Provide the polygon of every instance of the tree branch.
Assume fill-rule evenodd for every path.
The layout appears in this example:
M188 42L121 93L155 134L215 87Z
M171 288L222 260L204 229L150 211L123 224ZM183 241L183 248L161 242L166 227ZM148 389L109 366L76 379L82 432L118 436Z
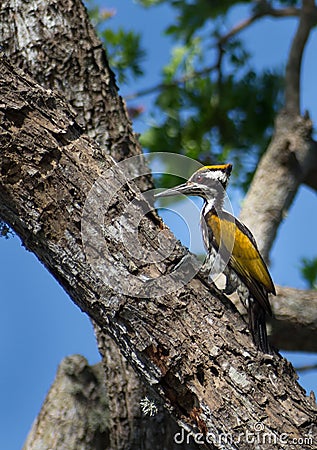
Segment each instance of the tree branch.
M77 450L81 448L96 450L100 449L133 450L161 450L165 448L171 450L197 450L201 447L193 444L179 446L174 440L174 435L180 431L178 426L155 398L158 410L154 416L145 415L141 413L140 403L145 391L140 385L133 370L124 359L113 359L114 355L120 356L113 348L108 355L108 367L106 373L110 381L106 382L104 368L101 363L90 366L85 358L79 355L73 355L64 359L59 366L56 377L52 385L39 414L25 443L23 450L30 450L47 449L58 450L64 448L68 450ZM134 426L126 427L132 415ZM118 397L122 397L125 402L118 401ZM108 344L113 347L114 343L109 340ZM126 408L121 409L124 402ZM111 413L113 408L117 414ZM151 394L147 394L151 400Z
M249 17L243 20L238 24L236 25L219 39L219 43L223 44L225 43L234 36L247 28L251 25L258 20L263 18L269 16L277 18L286 17L296 17L300 15L300 9L294 7L290 7L279 9L272 8L266 1L265 6L255 13Z
M312 187L316 187L314 176L317 171L317 147L315 142L312 138L312 124L307 114L303 117L299 116L300 75L302 56L309 34L317 19L315 6L313 0L304 0L299 23L291 48L286 70L285 109L277 116L274 133L270 144L259 164L250 188L244 201L241 213L241 218L254 233L264 258L268 259L270 249L274 241L278 228L290 206L301 183L305 182Z
M300 16L299 24L292 43L286 68L285 83L285 109L293 114L300 115L300 78L302 58L305 47L312 28L317 24L317 9L314 0L303 0Z
M179 432L179 427L177 424L163 407L162 402L152 389L146 388L137 376L135 372L125 358L117 351L117 347L113 341L104 332L100 328L97 333L100 352L102 354L105 373L105 382L110 414L110 449L126 450L128 448L132 450L139 450L142 446L142 450L160 450L164 448L171 450L198 450L198 446L191 442L189 445L184 444L180 447L174 440L174 435ZM141 401L146 397L157 406L157 412L151 416L142 413L140 405ZM123 401L118 401L119 397Z
M241 215L241 220L251 229L255 236L262 254L267 259L278 229L294 198L300 185L312 172L312 168L316 171L316 146L311 136L312 132L312 124L309 118L296 116L284 110L277 116L273 138L267 150L261 160L243 204Z
M107 151L113 152L114 156L115 155L117 150L117 155L119 155L123 153L124 155L125 147L125 146L118 145L116 144L120 143L120 139L119 138L117 142L115 141L114 140L114 145L112 145L113 140L112 142L111 138L109 141L109 135L106 131L105 134L106 136L107 134L107 142L108 148L107 146ZM116 114L121 113L122 109L122 104L119 102L116 107L109 105L108 97L104 97L103 100L108 107L107 108L109 109L106 109L107 113L106 115L107 121L109 114L111 118L111 115L113 111L116 111ZM100 75L97 75L95 78L94 89L96 86L96 80L98 77L98 76L104 77L103 80L105 80L109 79L107 73L102 74L102 70L101 69ZM76 59L73 59L71 65L75 67L79 67L80 65ZM104 125L106 130L107 130L107 126L108 127L115 122L109 122L105 124ZM130 144L129 145L129 151L133 152L134 151L134 147ZM53 48L53 47L54 46L50 45L46 48L46 52ZM95 151L96 158L99 153L99 149L95 148L94 153ZM22 50L20 54L21 60L24 60L28 58L26 58L22 56ZM26 232L26 236L25 240L27 243L27 237L29 234L30 233ZM84 43L86 38L82 37L82 41L80 42ZM93 105L94 101L93 98L89 104ZM83 100L79 103L82 104L85 106L85 101L84 102ZM71 90L72 89L67 89L67 93L68 95ZM42 66L41 65L41 70L43 73L47 71L46 70L42 70ZM71 42L73 38L70 35L69 39ZM76 51L71 54L78 54L78 51ZM97 121L98 114L94 113L95 115ZM105 120L105 117L101 114L102 118L103 116L102 120ZM123 141L126 142L121 136L121 142ZM161 422L160 425L159 424L158 429L161 429ZM70 88L74 87L73 86L72 83L69 87ZM93 41L93 40L88 44L91 45ZM93 129L93 127L90 131L91 134ZM101 138L100 142L103 143L103 141ZM34 17L38 17L37 13ZM63 22L65 22L65 18L64 16ZM81 47L79 44L79 49L84 47ZM193 297L190 301L194 301ZM110 378L109 383L111 383L111 379ZM50 65L48 60L47 64ZM105 87L101 85L102 89L103 88ZM98 99L94 99L97 100L97 105L98 103ZM120 159L123 157L122 156L118 158ZM83 62L85 59L87 58L83 58ZM74 84L76 88L76 83L74 83ZM98 132L96 137L98 138ZM56 275L58 279L58 274L56 274ZM37 67L39 68L40 66L38 65ZM97 96L99 95L97 91ZM103 133L100 133L100 137L101 135ZM242 329L246 330L244 329L242 325ZM208 344L204 341L206 345ZM89 117L89 114L86 116ZM74 27L72 27L73 29L74 31ZM76 39L74 39L75 41L76 43ZM107 88L107 92L109 92L108 90ZM19 222L17 219L17 223ZM96 307L97 309L97 305L96 303ZM134 403L134 407L136 406ZM72 25L71 22L70 25ZM32 54L32 52L29 53ZM99 60L102 61L102 60L103 59ZM91 69L92 68L88 69L91 70ZM72 250L69 251L72 252ZM83 267L82 270L84 270ZM34 1L33 4L34 6ZM12 40L12 35L11 38ZM34 67L33 70L34 72ZM73 105L74 107L74 102ZM119 119L122 120L124 119ZM36 125L35 128L36 130ZM119 153L118 151L119 148ZM46 217L41 217L44 218ZM178 386L177 389L179 388Z
M0 109L1 174L0 183L0 214L20 236L26 246L38 256L82 310L86 312L115 339L123 353L143 379L160 395L165 405L178 421L189 429L218 435L219 431L236 434L249 427L258 419L264 424L268 432L278 436L287 433L291 436L305 435L315 429L316 410L297 383L295 374L288 363L278 356L271 358L256 351L245 325L240 316L225 297L212 292L196 277L184 287L179 287L173 294L146 298L123 295L113 287L105 285L85 254L80 229L83 207L94 182L102 173L100 161L94 157L96 147L83 133L65 104L51 92L47 92L9 65L6 61L2 61L0 73L0 96L5 100ZM150 277L162 282L165 290L168 286L161 275L173 267L186 252L174 241L171 255L162 262L138 265L125 246L121 245L117 230L127 234L135 222L133 214L120 223L120 213L131 200L136 199L135 209L142 208L143 202L135 186L129 182L114 198L105 216L108 226L103 228L106 247L100 249L105 270L112 273L117 280L132 276L130 286ZM152 233L160 231L158 218L148 212L139 231L139 240L150 250L155 253L157 242ZM114 186L110 181L103 185L102 199L112 198ZM93 212L101 206L95 203L91 213L91 232L99 229L101 223L94 223ZM112 161L106 156L102 166L104 171L110 168ZM122 176L113 166L110 173L116 173L115 180ZM249 443L243 442L239 448L249 448ZM165 230L168 241L173 242L172 236ZM264 443L262 449L271 448ZM207 448L215 448L207 443Z
M63 360L58 369L57 374L43 405L40 414L34 423L22 450L51 449L67 448L69 450L76 450L80 448L90 448L94 449L103 448L109 443L111 432L108 417L108 397L103 383L104 375L101 365L89 366L87 360L78 354ZM73 431L75 427L77 432Z
M201 76L207 75L219 68L218 62L214 64L201 69L175 79L171 82L167 83L162 83L143 89L131 94L126 95L125 98L127 100L132 100L139 97L148 95L161 90L178 86L194 79Z
M95 148L95 154L102 162L104 154L109 154L118 161L126 157L141 154L141 148L126 117L122 100L114 94L117 90L100 42L96 36L82 3L77 1L67 0L54 5L40 0L34 0L31 4L20 0L13 2L5 0L1 3L0 39L1 47L12 61L32 74L41 85L57 91L66 98L76 112L77 118L92 138L100 144L101 148ZM125 394L111 399L107 415L111 428L109 437L113 450L125 449L134 442L137 449L142 443L142 430L138 429L140 416L139 401L126 389ZM38 417L36 428L31 431L32 446L28 440L28 448L42 447L42 439L41 430L50 428L43 424L43 417L58 416L58 412L54 410L58 405L49 401L43 406L45 414ZM55 423L54 435L46 435L48 448L54 448L55 439L63 439L65 422ZM68 449L78 436L72 436L77 433L82 434L80 414L75 417L69 430ZM167 415L160 414L156 421L157 429L164 430L175 427L174 421ZM112 352L112 360L121 361L120 368L126 364L118 348L114 345L108 345ZM142 177L136 181L142 191L152 187L151 177ZM92 399L86 398L86 415L94 417L96 410ZM114 385L113 373L109 375L109 368L104 361L104 366L110 378L105 378L104 382L107 388ZM149 448L155 448L156 433L146 438ZM130 368L128 373L131 385L133 378L141 391L141 386ZM86 437L85 448L95 449L96 445ZM77 389L78 380L68 378L69 383L73 380L73 390ZM95 328L96 336L99 342L105 334L99 335L99 328ZM119 132L113 123L120 120L121 126ZM112 86L110 91L106 82L112 78ZM128 414L123 418L124 408L128 404ZM98 423L95 422L95 434L99 434ZM124 378L124 373L116 380L117 384ZM100 348L102 355L106 355L106 350ZM108 349L107 362L111 356ZM117 417L119 410L123 413ZM138 169L142 172L142 164ZM44 24L49 24L46 30ZM120 440L116 433L120 433ZM134 418L132 411L136 414Z
M66 0L58 5L40 0L36 0L27 3L23 0L18 0L13 3L9 0L2 0L0 10L0 44L4 54L8 56L11 62L31 74L37 81L41 85L56 92L60 92L76 113L77 120L85 129L88 135L99 143L102 149L98 151L101 158L104 153L110 154L116 161L120 161L126 155L132 156L143 153L138 140L133 134L131 124L127 121L121 97L117 95L118 89L114 82L114 76L109 67L102 44L90 22L85 6L79 0ZM118 114L116 118L122 122L123 127L119 133L112 119ZM108 83L111 77L112 83Z
M276 286L277 292L277 296L271 296L270 301L272 307L274 318L270 320L268 327L269 331L270 340L275 347L282 350L300 351L307 352L317 352L317 290L298 290L298 289ZM242 306L237 295L234 295L229 298L235 305L242 315L247 319L246 311Z
M271 321L271 327L270 340L280 348L287 350L313 352L317 352L317 341L313 338L317 336L317 291L303 291L291 288L277 287L277 296L271 301L275 318ZM295 335L296 339L291 338Z
M277 17L295 17L300 15L300 9L293 7L278 9L274 9L267 4L265 8L249 17L233 27L231 30L219 38L215 46L218 48L218 61L213 65L206 67L201 70L193 72L192 74L183 76L176 79L170 83L162 83L146 88L125 96L125 100L131 100L157 92L170 87L176 87L181 84L200 76L208 75L215 70L219 71L223 45L234 36L245 29L258 20L266 16Z

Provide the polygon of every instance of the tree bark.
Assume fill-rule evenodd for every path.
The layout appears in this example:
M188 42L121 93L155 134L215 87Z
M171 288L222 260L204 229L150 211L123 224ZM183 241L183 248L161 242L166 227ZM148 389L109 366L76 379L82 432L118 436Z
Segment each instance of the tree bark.
M316 408L297 383L295 373L289 364L278 355L271 357L256 351L244 322L231 303L196 276L185 285L185 272L178 271L175 279L164 278L161 274L167 274L186 254L152 211L146 213L139 229L139 239L145 252L154 253L159 246L157 234L163 228L165 237L164 246L171 244L172 252L163 260L151 264L137 260L122 243L119 230L129 235L135 220L134 212L138 211L141 216L145 203L135 185L128 181L108 156L101 163L95 144L86 136L61 98L41 88L6 61L2 61L0 73L1 112L0 133L1 144L0 215L13 227L28 248L36 254L69 294L75 303L117 342L122 352L142 378L162 400L164 405L186 429L219 437L220 432L229 433L235 438L242 432L241 449L250 448L245 433L247 429L251 430L255 420L262 423L266 431L278 439L278 449L285 432L289 437L288 448L296 448L291 439L316 432ZM101 199L112 199L104 218L103 237L105 245L101 243L97 253L101 253L105 268L115 279L124 281L124 277L130 277L131 289L142 286L139 295L124 295L116 290L116 286L103 283L94 261L87 259L80 231L85 202L96 180L111 170L106 182L101 184ZM91 204L90 230L98 231L102 224L94 222L94 213L100 207L99 198L93 198ZM120 215L132 198L135 202L122 221ZM117 180L123 186L116 196L111 197ZM207 443L206 448L219 447L219 443ZM263 442L261 448L271 448L271 443ZM174 283L175 291L167 293ZM313 440L306 448L314 448ZM190 270L191 259L185 267Z
M78 354L73 356L65 358L60 365L54 382L47 396L40 413L35 422L22 450L49 449L85 450L89 448L97 450L104 450L109 447L111 430L109 424L108 400L104 386L104 371L100 364L90 367L86 359ZM95 414L87 414L87 403L93 412Z
M37 0L31 2L2 0L0 10L0 44L4 53L9 57L11 62L30 73L39 84L60 93L71 106L76 113L77 120L86 130L87 134L99 143L104 152L110 153L115 160L119 161L127 155L131 156L142 153L139 144L133 135L131 124L127 121L121 98L117 94L118 89L114 82L114 76L109 67L102 44L95 32L89 20L86 8L79 0L68 0L56 2ZM117 127L116 122L123 124L121 128Z
M277 231L294 199L300 185L304 182L306 178L311 176L311 171L315 169L317 161L317 147L311 136L312 130L312 121L307 117L295 116L287 111L282 111L276 118L274 135L270 144L259 164L249 190L243 203L240 218L253 232L263 257L268 260L271 247L275 239Z
M117 90L100 42L96 37L80 2L68 0L58 6L40 1L28 3L19 0L14 3L4 0L1 5L0 40L5 52L9 56L11 61L28 70L43 85L59 92L70 102L80 124L85 126L89 136L97 140L101 147L93 147L94 157L101 167L104 163L104 154L110 154L118 161L128 156L139 155L140 148L127 120L124 106L117 94ZM125 359L117 353L114 346L108 342L100 347L108 376L104 379L109 397L110 448L140 448L141 444L150 448L164 448L173 448L172 437L175 431L175 426L161 410L156 417L146 421L145 427L139 424L145 422L145 418L140 419L139 399L144 395L144 388L140 387ZM292 310L283 307L282 312L284 318L291 318L284 323L291 328L294 320ZM95 405L87 396L86 415L94 414ZM137 184L142 191L152 185L148 177ZM86 448L95 448L94 437L100 435L97 423L95 433L91 433L91 447L86 443ZM307 321L303 320L304 325L299 328L306 337L300 340L305 346L309 343L305 329ZM280 334L273 331L277 329L274 322L272 326L274 340L279 346ZM40 423L47 414L41 414L36 429L45 429L45 423ZM106 339L103 333L97 333L98 341L104 343ZM61 435L74 432L71 428L64 433L63 423L61 423ZM196 448L192 441L190 447L176 445L176 448ZM48 402L48 410L54 410L53 402ZM289 345L292 345L294 333L290 333L292 338ZM116 391L121 392L120 398L116 397ZM59 377L68 375L61 371ZM79 135L84 130L78 128ZM39 436L40 443L42 438L40 431ZM73 379L68 377L68 384ZM310 344L314 341L312 334ZM295 340L295 345L298 338L298 332ZM163 444L162 435L166 438ZM311 174L313 184L315 179ZM47 448L52 448L52 442ZM121 370L119 377L118 366ZM56 421L55 432L58 425Z
M154 416L142 415L139 400L144 397L145 392L130 365L119 354L116 347L110 350L106 375L102 363L89 367L87 360L79 355L74 355L63 360L58 369L56 377L43 405L41 411L33 425L22 450L52 449L64 450L103 450L107 449L156 450L197 450L197 446L193 444L179 446L174 442L173 437L180 429L177 425L158 403L158 413ZM106 389L106 376L112 376L113 383L111 391ZM105 336L108 341L107 347L116 345ZM130 423L128 428L125 422ZM117 359L112 359L115 354ZM122 409L122 404L127 407ZM131 420L134 426L130 426ZM125 435L128 429L129 435Z
M249 190L243 204L241 219L253 232L263 257L268 260L271 247L275 239L278 228L292 203L300 185L304 183L317 190L317 144L312 138L313 125L307 114L303 117L300 116L300 79L302 58L306 43L313 28L317 22L317 10L314 0L303 0L298 26L293 40L288 58L285 79L285 109L278 114L275 124L274 134L270 144L259 164Z
M295 289L283 287L277 287L277 295L273 302L274 319L270 322L270 339L273 344L277 345L285 350L311 352L317 353L317 304L316 291L303 291ZM296 340L289 338L296 333Z
M125 158L141 154L141 148L127 118L124 103L118 96L113 74L109 68L100 40L96 36L83 5L79 0L66 0L57 4L36 0L30 3L20 0L15 1L14 5L8 0L3 0L0 9L0 46L11 61L31 73L34 79L43 86L57 91L71 104L77 120L84 126L87 133L100 144L101 148L95 150L102 160L104 154L110 154L117 162ZM252 229L266 258L278 228L301 182L317 190L317 146L311 138L312 125L309 118L294 117L287 112L281 114L277 121L276 132L268 151L257 171L251 188L243 204L241 215L243 221ZM296 47L293 42L293 50L288 63L288 86L299 86L297 81L303 46L296 52ZM305 13L295 37L307 33L316 19L316 8L312 9L311 0L308 0L309 16ZM279 311L279 301L272 298L273 308L289 330L294 324L293 306L288 312L286 301L281 315ZM313 334L310 344L305 338L296 343L300 335L292 333L289 337L287 348L310 350L314 344ZM139 188L143 191L153 187L150 176L137 181ZM296 160L306 161L305 166L294 173L294 167L284 162ZM274 340L277 347L283 349L285 344L285 339L281 340L276 332ZM296 324L305 335L306 320L302 321L302 314ZM306 297L305 291L296 291L299 300ZM122 124L119 131L115 127L116 120ZM289 88L289 104L294 96ZM310 293L309 298L316 298L315 293ZM107 85L106 80L111 80L111 88ZM291 76L295 71L295 81ZM274 177L272 177L272 167L274 167ZM301 347L306 342L307 347ZM142 167L135 169L142 171Z
M178 424L170 416L163 407L162 401L157 396L153 390L145 387L127 361L117 350L119 349L108 335L99 330L97 334L99 347L103 359L106 375L107 396L111 413L110 418L110 444L109 448L114 449L150 450L197 450L198 446L193 442L186 443L179 445L174 440L174 435L180 431ZM142 413L141 404L145 397L150 402L154 402L157 409L150 415ZM110 379L113 383L108 383Z
M98 38L89 20L86 9L80 1L67 0L62 2L55 3L36 0L28 3L23 0L18 0L13 3L8 0L3 0L0 9L0 43L2 51L9 57L11 62L28 71L41 85L60 93L68 102L76 114L76 119L85 129L88 135L101 145L93 150L102 162L104 154L110 154L116 161L142 153L138 140L134 134L126 114L124 103L117 93L114 76L109 67L102 44ZM135 395L130 397L130 391L126 391L124 395L115 397L108 410L109 422L112 426L109 438L111 448L117 449L140 448L144 441L140 430L138 443L136 437L140 414L139 401L144 390L130 368L123 372L135 381L141 396L137 400ZM114 343L100 354L107 354L107 359L103 361L105 370L108 376L104 378L103 390L112 392L114 384L113 373L109 371L108 360L116 360L120 367L126 367L128 363ZM155 420L158 429L165 430L175 427L175 423L166 412L162 412ZM151 177L143 177L137 180L138 188L145 190L152 187ZM154 449L157 442L155 432L147 436L146 445ZM94 416L95 405L87 399L85 414ZM35 426L39 431L47 426L41 422L47 413L41 415ZM32 431L32 445L28 442L29 448L37 447L35 427ZM95 329L97 339L100 343L104 337L104 333L99 336L99 328ZM54 406L51 401L42 406L46 411ZM123 418L123 413L128 407L130 414ZM118 375L117 382L124 379L124 374ZM38 436L41 448L42 436L40 431ZM120 386L121 393L127 385ZM57 380L64 375L62 370ZM136 418L131 414L132 410L136 413ZM69 435L75 431L69 428ZM47 448L54 448L52 442ZM95 448L92 440L90 448ZM55 435L58 426L55 422ZM68 378L67 383L71 383L72 379ZM89 448L87 440L85 446ZM120 127L115 126L120 122ZM119 410L122 414L118 416Z
M292 288L276 286L277 292L276 297L271 297L271 303L274 317L268 321L269 341L277 348L285 350L309 352L317 353L317 298L315 290L308 290L304 291ZM233 294L229 298L235 305L241 314L247 319L247 315L237 295ZM291 337L295 334L296 338Z

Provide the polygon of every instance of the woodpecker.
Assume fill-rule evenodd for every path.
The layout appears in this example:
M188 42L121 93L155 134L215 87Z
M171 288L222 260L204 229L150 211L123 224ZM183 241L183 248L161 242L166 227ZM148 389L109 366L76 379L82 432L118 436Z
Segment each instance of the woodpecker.
M226 277L226 285L222 290L227 294L237 291L239 297L248 313L249 328L252 334L255 345L264 353L273 353L268 342L266 327L266 315L272 316L272 312L268 297L269 292L276 295L274 284L264 261L259 251L255 240L250 230L236 218L224 209L225 190L232 170L232 164L223 164L202 167L198 170L183 184L159 193L155 197L165 197L181 194L191 196L199 196L204 200L200 221L204 244L207 251L206 265L208 270L212 270L215 260L220 258L222 270Z

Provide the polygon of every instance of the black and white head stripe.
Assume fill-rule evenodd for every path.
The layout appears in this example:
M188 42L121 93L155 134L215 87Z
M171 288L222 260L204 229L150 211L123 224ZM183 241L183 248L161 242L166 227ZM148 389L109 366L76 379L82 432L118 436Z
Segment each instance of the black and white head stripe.
M193 181L199 183L203 183L215 181L215 182L219 182L225 187L231 174L232 166L231 164L223 164L225 165L220 165L206 166L200 169L193 175L189 181Z
M213 204L217 201L221 203L223 199L225 190L232 168L232 164L223 164L225 165L204 166L193 174L186 183L156 194L155 195L156 198L176 195L180 194L194 196L199 196L209 201Z

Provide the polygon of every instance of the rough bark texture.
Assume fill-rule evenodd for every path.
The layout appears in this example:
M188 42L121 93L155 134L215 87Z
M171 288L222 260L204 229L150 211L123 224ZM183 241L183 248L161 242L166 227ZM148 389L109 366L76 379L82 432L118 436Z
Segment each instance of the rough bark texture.
M76 118L85 128L88 134L100 144L101 149L96 150L101 158L104 153L110 154L116 161L142 153L139 144L126 117L124 104L117 95L117 90L100 42L88 19L86 10L79 0L66 0L62 2L45 2L38 0L28 3L18 0L13 4L8 0L3 0L0 9L0 45L10 61L27 70L42 86L56 90L69 102L76 113ZM299 89L299 75L303 44L299 48L295 45L299 35L302 41L307 41L307 34L317 17L317 8L313 6L311 0L307 0L306 8L309 12L302 13L302 21L295 36L288 64L286 85L289 86L287 97L288 108L277 121L277 131L270 147L270 152L266 152L267 162L257 172L251 189L243 204L242 219L250 226L266 256L273 241L278 227L297 190L301 180L313 188L317 189L317 148L311 137L312 124L308 118L302 118L288 113L297 101L299 93L293 91ZM306 163L305 168L296 173L295 167L284 162L296 160L298 152ZM304 341L297 343L298 334L290 336L287 348L300 349ZM145 190L152 187L151 178L143 178L137 182L140 189ZM293 317L293 307L289 312L283 307L283 320ZM299 319L297 325L304 331L308 321ZM276 347L283 349L285 340L280 341L276 334ZM307 293L298 291L298 299L305 298ZM111 89L106 83L112 78ZM292 319L287 327L291 329L293 325ZM115 125L117 122L122 125L118 129ZM272 170L279 175L272 177ZM315 297L311 292L310 298ZM306 350L310 351L311 345Z
M165 411L161 400L152 389L146 388L140 381L136 374L127 360L118 353L117 348L112 339L100 330L97 334L98 338L99 348L103 358L107 381L112 379L112 383L107 382L107 395L109 403L109 410L112 411L110 421L110 427L111 431L110 440L110 448L124 450L128 448L134 450L142 449L147 450L197 450L198 446L192 441L188 444L180 445L174 442L174 435L180 431L179 426ZM158 411L151 416L141 412L141 402L145 397L154 402Z
M271 323L270 341L274 344L285 350L298 351L313 352L317 353L317 304L316 291L308 291L304 292L296 289L281 287L277 287L277 296L272 303L275 317ZM289 339L294 333L296 336L296 340Z
M268 321L269 341L277 348L285 350L311 352L317 352L317 299L315 290L311 290L304 291L292 288L276 286L277 292L276 297L270 297L274 317ZM241 314L247 319L246 312L241 303L237 295L233 294L229 298L235 305ZM296 339L292 338L295 333Z
M13 4L8 0L3 0L0 7L0 44L3 51L11 61L29 72L41 85L59 92L69 103L76 114L76 119L85 129L88 135L101 145L94 150L102 160L104 154L110 154L116 161L140 154L141 149L126 115L124 104L118 96L113 74L110 69L101 44L88 18L86 10L80 1L67 0L62 2L45 2L38 0L28 3L23 0L18 0ZM132 435L137 433L136 424L140 415L139 401L134 396L130 398L130 392L126 391L124 395L114 396L108 412L110 423L114 426L110 433L110 444L113 449L128 449L131 445L138 449L143 443L142 432L138 443ZM107 364L109 359L120 361L119 366L123 367L128 364L115 345L108 346L108 357L104 364L105 370L109 374ZM155 420L158 429L168 429L167 421L171 428L175 427L175 423L166 412L162 412ZM150 177L143 177L137 181L141 191L149 188L153 185ZM39 447L42 445L41 429L47 425L41 423L48 415L42 414L34 426L39 429ZM113 376L104 378L105 390L113 391ZM153 449L158 441L153 433L147 437L146 444ZM94 406L87 398L86 411L87 417L94 416ZM141 393L140 381L134 376L131 368L125 372L135 381ZM37 446L35 428L32 430L32 447L28 441L29 449ZM131 413L124 418L123 413L126 407L136 412L137 420ZM127 386L122 375L116 382L123 381L119 391L123 393ZM85 448L94 448L94 440L89 447L87 438ZM53 408L54 404L50 402L43 406ZM94 330L99 341L98 330ZM57 423L55 423L55 435L57 432ZM52 443L46 448L54 448ZM122 413L118 418L118 409ZM73 427L68 433L74 432ZM110 349L113 353L110 359ZM158 418L162 421L160 426Z
M316 166L317 145L311 139L312 127L311 119L305 117L295 116L286 111L279 114L276 120L274 135L270 144L259 164L252 183L243 204L240 218L253 232L263 256L267 259L278 229L293 201L299 187L312 168Z
M263 423L266 431L277 438L276 448L282 448L280 437L289 435L288 448L297 448L291 439L312 433L316 437L316 408L296 382L296 375L290 365L278 355L270 357L257 352L253 345L245 324L229 301L195 277L184 287L179 287L173 294L149 298L123 296L103 283L87 260L82 244L80 225L84 202L94 182L113 162L107 158L100 160L94 143L85 136L65 104L51 92L45 91L12 67L2 60L0 73L1 117L1 144L0 214L21 237L26 246L38 256L82 310L88 313L103 330L107 330L134 368L161 398L165 406L184 427L206 434L233 433L233 438L249 429L253 430L254 421ZM162 279L161 275L171 269L186 253L165 229L165 243L173 242L171 255L161 262L139 266L125 247L120 245L119 229L129 233L135 217L127 215L125 221L119 224L121 211L131 199L137 200L130 213L139 209L141 214L144 203L136 187L130 182L113 199L105 217L104 238L106 246L100 250L106 268L120 276L133 274L136 285L144 277ZM148 213L139 230L139 240L147 251L154 252L159 244L155 236L162 226L154 213ZM115 177L103 185L103 198L111 197L115 180L125 176L112 167ZM243 436L239 448L251 448ZM271 443L263 442L261 448L271 448ZM92 221L91 226L97 229L101 225ZM312 440L305 448L311 448L315 445ZM214 444L206 443L207 448L214 448ZM92 211L99 206L97 198ZM234 443L226 448L236 448Z
M151 450L194 450L198 448L194 443L180 446L174 442L173 437L180 430L175 421L167 414L157 400L158 412L153 416L141 414L140 401L145 395L145 389L140 387L139 381L131 367L124 358L120 356L116 346L108 353L108 364L106 374L102 363L89 367L87 360L79 355L74 355L63 360L58 369L56 377L43 405L41 411L33 425L22 450L43 450L47 449L70 450L85 450L89 449L98 450L112 449ZM106 390L106 377L113 379L112 389ZM103 343L103 349L116 345L106 336L107 344ZM125 435L128 429L129 433Z
M86 127L88 134L99 142L101 148L93 147L93 153L99 169L109 163L103 160L103 155L110 154L116 161L141 152L125 114L124 107L120 99L100 43L87 19L86 12L80 2L71 0L46 2L36 0L32 2L3 0L0 9L0 41L5 53L9 56L11 61L28 70L36 80L45 86L56 90L70 102L79 122ZM104 444L116 449L141 448L174 448L172 437L176 426L160 408L157 417L146 420L140 414L139 401L144 392L127 363L102 332L97 334L106 369L105 383L109 409L103 403L111 429L110 436L104 435ZM42 212L38 214L38 223L35 210L32 226L24 228L24 239L43 246L43 229L52 222L55 206L58 213L50 234L57 237L64 232L70 241L76 234L68 233L68 219L74 213L76 228L79 223L81 204L77 202L79 193L72 186L64 201L62 191L54 190L54 184L45 196L36 191L46 190L52 180L49 172L56 170L60 159L54 154L55 145L51 150L45 146L37 155L30 150L27 159L31 167L29 181L30 193L20 194L25 201L34 194ZM316 327L315 315L304 315L304 308L297 308L295 300L288 309L287 300L283 294L276 299L275 313L286 321L272 323L273 341L281 348L300 348L314 350ZM6 111L13 124L18 124L16 132L23 131L19 138L23 144L18 144L18 158L23 157L27 147L36 149L36 143L29 126L34 126L31 111L15 107ZM55 447L51 440L46 447L41 446L47 419L51 414L58 416L59 402L47 401L33 429L26 448L62 448L61 439ZM59 130L59 118L55 117L54 127L46 122L48 135L57 130L56 139L61 140L76 142L83 130L76 126L67 133ZM76 442L77 429L62 421L55 421L55 434L62 436L72 436L75 448L80 448L80 436ZM7 158L2 160L3 175L7 175L13 187L19 177L17 160L12 166ZM99 422L94 422L97 428L87 433L84 449L96 448L96 439L102 435ZM94 417L95 403L95 392L98 388L88 390L92 395L82 396L86 403L86 418ZM79 388L80 383L76 377L70 377L62 368L58 375L59 383L73 384ZM303 181L316 188L316 160ZM47 169L44 175L39 169L32 166L32 160L38 156L38 167L47 162ZM62 166L64 172L70 168L75 174L78 160ZM293 323L298 321L296 338L293 332L287 337L284 330L293 330ZM77 403L78 417L72 416L73 421L78 420L78 431L82 420L80 408ZM70 160L75 153L66 151L61 161ZM137 184L142 190L150 186L149 179ZM65 283L65 270L55 267L63 273L55 275ZM305 294L290 292L291 298L305 298ZM68 217L64 217L60 203L65 208L69 201ZM48 92L46 99L49 114L53 112L49 106L52 101ZM36 236L32 236L32 227L39 230L39 243ZM14 210L14 226L21 227ZM39 133L39 145L48 140ZM218 370L217 365L207 368L207 373ZM199 378L204 379L204 373L198 364ZM156 362L165 356L156 351ZM23 92L32 104L27 87ZM79 158L85 159L85 154L78 150ZM84 372L89 370L84 363L80 364ZM69 280L72 284L72 267L69 271ZM83 381L80 389L88 393ZM48 219L47 224L40 230L41 224ZM22 213L33 210L30 205ZM53 261L49 261L48 265L52 271ZM211 358L214 362L219 359L211 354ZM40 255L46 251L45 247L40 249ZM177 445L176 448L195 448ZM311 333L307 340L307 326ZM91 167L86 172L88 180ZM270 221L270 214L263 219ZM102 377L94 380L102 383ZM283 205L283 196L278 206ZM28 135L24 133L26 127L29 131ZM309 122L307 122L310 143ZM36 436L40 439L37 447ZM48 251L47 259L52 258ZM4 201L8 206L8 197ZM197 364L193 365L193 374ZM42 177L42 184L37 180ZM84 139L89 148L90 143ZM264 192L260 189L261 198Z
M117 162L128 155L132 156L141 152L138 142L132 136L132 129L127 121L121 98L117 94L118 89L113 82L109 82L113 75L109 67L102 44L98 38L88 18L86 9L79 0L51 1L35 0L31 2L2 0L0 10L0 43L5 54L9 55L11 62L28 71L38 83L59 93L70 103L76 113L77 120L86 130L88 135L96 140L101 146L104 152L110 153ZM121 122L121 127L116 126Z
M63 360L59 367L56 378L47 396L40 413L35 422L24 446L24 450L48 449L71 450L84 450L91 448L102 450L109 448L110 438L110 432L108 406L108 400L104 386L104 372L101 365L89 366L87 360L78 354ZM87 415L87 403L94 413Z
M268 260L270 250L276 236L277 230L292 203L301 183L305 183L317 191L317 144L312 138L313 125L308 116L300 117L300 78L302 58L306 43L313 27L317 24L317 10L314 0L303 0L298 27L293 40L288 58L285 80L285 109L278 114L275 124L274 136L268 148L259 164L252 183L245 199L241 213L241 219L251 229L255 236L263 257Z

